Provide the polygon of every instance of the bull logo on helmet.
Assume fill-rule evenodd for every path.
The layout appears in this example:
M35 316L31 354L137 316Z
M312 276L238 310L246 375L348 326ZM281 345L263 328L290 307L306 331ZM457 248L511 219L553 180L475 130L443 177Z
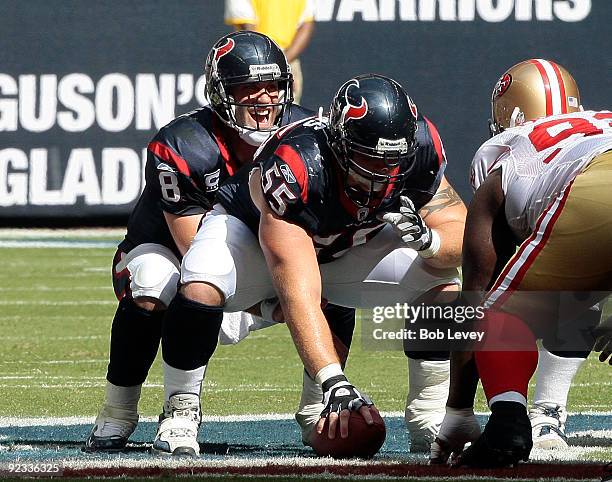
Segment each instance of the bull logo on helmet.
M416 105L408 95L407 97L411 113L416 120L418 116L418 110Z
M507 91L510 86L512 82L512 78L510 74L506 73L499 79L493 91L493 98L495 99L503 95Z
M340 117L340 123L344 124L346 122L351 119L355 119L355 120L363 118L367 114L368 108L367 101L361 96L361 101L359 106L354 105L350 103L348 96L349 90L352 86L359 88L360 86L359 81L355 79L352 79L345 84L344 95L344 99L346 102Z
M218 62L219 59L230 52L235 47L235 43L233 39L231 38L227 38L226 43L219 47L215 48L214 59L215 62Z

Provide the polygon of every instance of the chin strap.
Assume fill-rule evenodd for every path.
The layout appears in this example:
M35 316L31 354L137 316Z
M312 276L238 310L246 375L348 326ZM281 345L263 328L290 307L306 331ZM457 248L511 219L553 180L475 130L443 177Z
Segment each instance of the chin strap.
M252 146L260 146L264 142L271 136L276 132L277 128L273 130L267 131L256 131L243 128L236 126L234 128L238 133L240 138L245 142Z

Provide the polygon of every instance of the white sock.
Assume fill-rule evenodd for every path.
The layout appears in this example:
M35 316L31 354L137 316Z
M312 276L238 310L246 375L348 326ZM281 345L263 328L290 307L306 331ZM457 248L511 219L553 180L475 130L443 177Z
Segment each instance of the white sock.
M450 361L430 361L408 358L409 376L409 388L406 402L405 417L407 424L427 426L437 423L441 423L445 413L445 409L449 391L450 374L449 369Z
M106 386L106 404L113 407L127 410L137 412L138 403L140 398L142 385L138 385L127 387L117 386L107 381Z
M581 358L566 358L557 356L551 353L546 348L541 347L539 351L539 359L536 374L536 386L534 396L534 403L544 403L566 407L568 395L572 381L585 359Z
M164 376L165 401L168 401L171 396L177 393L188 393L195 394L199 396L201 391L201 387L205 376L206 369L206 365L192 370L182 370L174 368L169 365L164 360L163 364Z
M516 402L521 404L527 408L527 401L525 397L521 393L514 391L507 391L494 396L488 401L489 408L495 403L499 401L503 401Z

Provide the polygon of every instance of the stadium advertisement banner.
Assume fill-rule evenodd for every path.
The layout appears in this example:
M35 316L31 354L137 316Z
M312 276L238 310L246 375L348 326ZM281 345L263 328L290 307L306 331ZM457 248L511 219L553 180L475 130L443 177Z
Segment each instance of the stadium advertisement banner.
M0 23L4 38L11 39L0 52L0 224L17 225L38 219L43 224L59 219L89 223L111 218L125 220L142 190L146 146L157 130L175 117L205 103L202 66L208 48L230 28L223 24L223 1L184 0L171 8L164 0L82 2L78 1L4 0ZM586 107L605 108L611 65L612 38L607 27L612 19L612 2L601 0L315 0L317 29L302 59L305 82L303 105L312 108L327 106L336 88L349 77L366 72L380 72L401 81L423 112L439 127L449 159L448 176L464 198L471 196L467 175L472 154L486 137L490 90L498 77L508 67L525 58L542 57L558 61L576 75Z

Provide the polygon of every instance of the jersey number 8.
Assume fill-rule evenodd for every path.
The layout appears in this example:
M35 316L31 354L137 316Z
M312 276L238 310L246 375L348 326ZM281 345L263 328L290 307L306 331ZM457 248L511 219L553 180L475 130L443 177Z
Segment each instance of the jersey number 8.
M178 181L177 177L175 173L171 172L164 171L159 173L159 180L161 188L162 197L169 202L178 202L180 199L180 191L178 185Z

